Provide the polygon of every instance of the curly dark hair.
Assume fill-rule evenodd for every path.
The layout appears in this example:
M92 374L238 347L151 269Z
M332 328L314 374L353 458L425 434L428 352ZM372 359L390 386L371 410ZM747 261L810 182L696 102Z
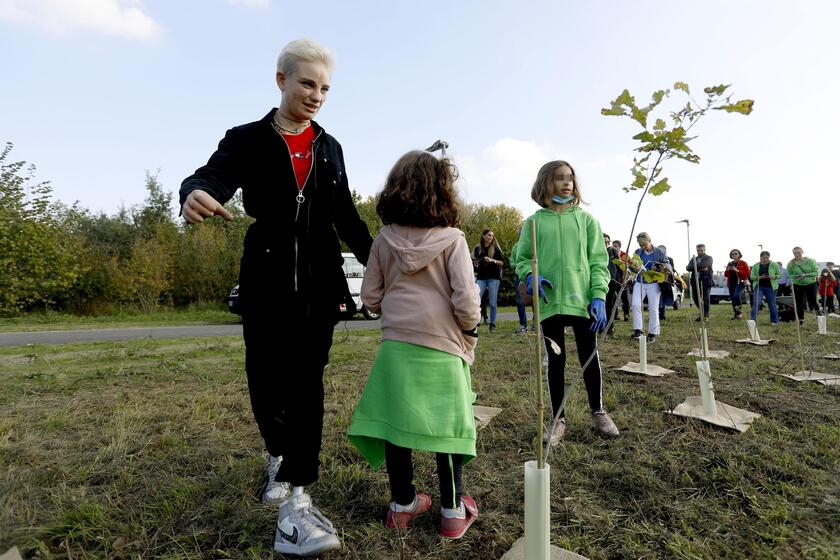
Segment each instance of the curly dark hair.
M426 151L411 151L402 156L395 164L388 175L384 188L377 196L376 211L384 224L410 225L424 227L459 227L461 216L461 207L454 185L458 175L457 169L448 158L438 159Z

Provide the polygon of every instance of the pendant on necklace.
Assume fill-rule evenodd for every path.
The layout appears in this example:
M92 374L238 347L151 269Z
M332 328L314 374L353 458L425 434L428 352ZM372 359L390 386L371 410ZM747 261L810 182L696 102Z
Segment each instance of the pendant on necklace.
M302 204L305 200L305 198L301 191L300 191L296 197L296 200L298 204Z

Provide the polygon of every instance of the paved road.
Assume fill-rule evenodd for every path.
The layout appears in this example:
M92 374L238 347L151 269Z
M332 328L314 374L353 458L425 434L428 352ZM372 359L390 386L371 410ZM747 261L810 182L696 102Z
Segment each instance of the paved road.
M242 336L242 325L205 325L203 326L151 327L111 328L78 330L20 332L0 332L0 346L17 346L31 344L60 344L105 341L120 341L140 339L166 339L188 337ZM336 326L336 331L341 332L345 327L350 330L377 329L381 327L380 321L354 320L340 323ZM501 313L498 320L517 320L516 313Z

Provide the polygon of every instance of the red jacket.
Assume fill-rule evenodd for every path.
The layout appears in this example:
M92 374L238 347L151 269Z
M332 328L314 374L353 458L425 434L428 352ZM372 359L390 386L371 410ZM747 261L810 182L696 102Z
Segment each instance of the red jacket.
M750 273L751 271L749 266L743 259L739 259L736 266L737 270L738 278L740 281L744 281L750 278ZM729 278L732 272L728 267L724 273L724 274L727 279L727 285L729 285Z
M824 277L825 276L820 275L819 280L819 294L822 296L833 296L837 285L837 281L833 277L833 276L830 272L829 275Z

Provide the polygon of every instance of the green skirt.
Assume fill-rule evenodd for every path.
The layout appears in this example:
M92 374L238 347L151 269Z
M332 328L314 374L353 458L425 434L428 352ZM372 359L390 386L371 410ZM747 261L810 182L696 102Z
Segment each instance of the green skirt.
M379 468L385 460L385 441L401 447L443 453L464 455L464 464L476 456L476 431L472 405L476 397L471 387L471 376L469 366L461 357L426 347L398 341L384 340L381 345L361 398L355 410L348 433L349 440L362 454L372 467Z

